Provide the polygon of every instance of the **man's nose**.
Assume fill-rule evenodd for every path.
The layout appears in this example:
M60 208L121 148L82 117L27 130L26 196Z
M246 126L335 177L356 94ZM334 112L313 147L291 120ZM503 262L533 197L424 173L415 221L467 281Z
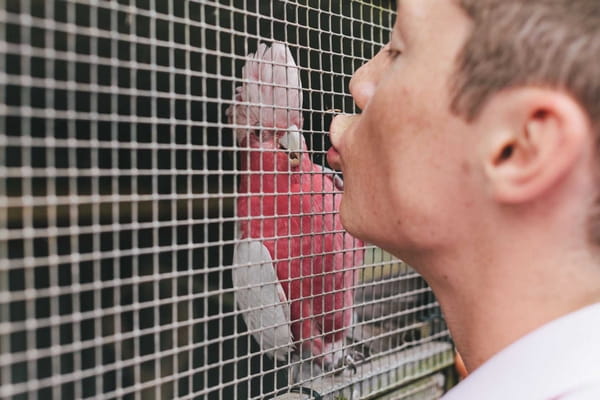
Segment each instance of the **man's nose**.
M369 75L370 66L369 65L370 61L367 63L360 67L353 75L350 82L349 87L350 92L356 104L361 110L365 109L375 90L375 85Z
M387 48L383 47L379 53L365 64L355 71L351 79L349 86L350 93L353 97L356 104L361 110L364 110L375 92L381 71L383 62L384 52Z

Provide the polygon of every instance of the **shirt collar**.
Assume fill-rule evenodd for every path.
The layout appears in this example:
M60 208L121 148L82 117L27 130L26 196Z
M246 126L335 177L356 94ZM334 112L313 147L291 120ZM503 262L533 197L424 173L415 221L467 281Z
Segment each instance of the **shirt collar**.
M559 318L546 324L518 340L495 355L444 396L441 400L455 400L484 399L488 400L549 399L592 381L600 383L600 370L597 363L600 358L600 303L596 303Z

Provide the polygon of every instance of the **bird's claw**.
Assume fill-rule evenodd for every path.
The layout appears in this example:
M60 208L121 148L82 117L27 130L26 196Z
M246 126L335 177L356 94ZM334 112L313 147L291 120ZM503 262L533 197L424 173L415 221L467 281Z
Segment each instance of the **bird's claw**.
M300 383L311 379L325 372L330 372L334 371L336 375L341 373L345 370L350 370L353 374L357 374L357 366L366 360L370 355L367 346L365 353L354 349L345 351L345 354L334 362L323 360L322 364L318 362L311 362L312 355L308 352L304 352L300 355L293 358L290 374L290 383Z
M354 350L350 350L345 356L340 358L335 365L335 369L340 369L344 367L352 371L354 375L357 371L357 365L366 360L366 356L364 353Z

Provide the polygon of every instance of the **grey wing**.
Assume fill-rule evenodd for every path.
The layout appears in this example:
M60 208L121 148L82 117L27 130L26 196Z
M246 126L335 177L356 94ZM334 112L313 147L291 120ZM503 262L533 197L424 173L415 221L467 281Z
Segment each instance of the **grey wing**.
M243 315L246 325L263 350L275 359L285 359L287 355L293 348L293 340L290 328L290 309L285 293L279 281L268 249L259 241L242 241L235 246L233 260L232 278L235 291L236 302Z

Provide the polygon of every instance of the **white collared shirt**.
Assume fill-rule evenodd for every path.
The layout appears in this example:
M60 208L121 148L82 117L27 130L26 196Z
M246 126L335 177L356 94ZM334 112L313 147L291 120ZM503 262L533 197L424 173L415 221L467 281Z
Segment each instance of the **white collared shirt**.
M565 400L600 400L600 302L574 312L550 322L523 337L496 354L445 395L442 400Z

